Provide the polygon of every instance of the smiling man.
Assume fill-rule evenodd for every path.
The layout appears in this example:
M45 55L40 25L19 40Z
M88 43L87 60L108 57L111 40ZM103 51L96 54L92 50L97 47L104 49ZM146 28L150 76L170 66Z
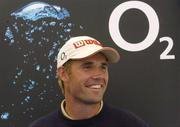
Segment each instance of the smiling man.
M101 43L95 39L91 37L85 36L77 36L79 37L74 37L67 41L61 49L60 49L57 60L57 73L59 84L65 99L61 102L61 106L58 110L39 119L32 123L29 127L149 127L145 122L135 115L123 109L116 109L111 107L107 104L103 102L103 97L107 87L108 83L108 64L118 62L120 58L119 54L114 48L108 47L103 47Z

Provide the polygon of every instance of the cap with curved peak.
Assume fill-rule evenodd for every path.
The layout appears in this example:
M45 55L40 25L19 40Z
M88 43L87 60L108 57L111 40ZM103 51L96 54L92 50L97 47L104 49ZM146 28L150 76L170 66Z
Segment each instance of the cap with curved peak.
M105 55L109 63L115 63L119 61L120 57L118 51L111 47L104 47L100 42L93 38L88 36L79 36L77 37L73 37L71 38L66 42L65 43L60 50L57 57L57 68L61 67L61 66L69 60L72 59L80 59L85 58L89 56L93 55L99 52L100 52Z

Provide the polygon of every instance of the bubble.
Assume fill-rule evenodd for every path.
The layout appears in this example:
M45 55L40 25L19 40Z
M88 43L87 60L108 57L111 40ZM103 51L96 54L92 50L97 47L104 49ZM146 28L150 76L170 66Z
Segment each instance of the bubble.
M14 37L12 31L11 32L10 27L7 27L5 34L5 35L7 38L6 39L10 40L8 41L10 46L14 43Z
M8 120L10 116L10 113L8 112L5 112L1 113L1 119L4 120Z
M38 84L38 82L30 79L26 81L25 82L22 86L23 86L23 90L26 92L28 92L34 89Z
M21 17L25 20L29 20L38 21L36 20L44 18L49 17L58 19L62 19L70 16L69 12L66 9L62 8L59 7L54 5L50 5L46 3L42 2L33 2L29 4L13 13L11 15L16 17L17 18Z

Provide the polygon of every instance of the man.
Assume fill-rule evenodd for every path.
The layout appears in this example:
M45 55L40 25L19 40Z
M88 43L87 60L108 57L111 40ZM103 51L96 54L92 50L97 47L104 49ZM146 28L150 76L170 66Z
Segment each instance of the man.
M119 53L114 49L110 47L103 47L101 43L95 39L91 37L85 36L80 36L78 37L74 37L67 41L62 47L59 52L57 60L57 74L59 81L60 86L65 98L61 103L61 107L56 111L46 116L41 118L30 125L30 127L148 127L148 125L142 120L133 114L123 109L116 109L109 106L103 102L103 96L106 90L108 83L108 64L118 62L120 58Z

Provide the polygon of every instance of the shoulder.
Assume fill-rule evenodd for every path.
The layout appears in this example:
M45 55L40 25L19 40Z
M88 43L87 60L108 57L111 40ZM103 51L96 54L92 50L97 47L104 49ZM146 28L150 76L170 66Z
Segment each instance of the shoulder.
M147 123L142 119L138 116L131 112L125 109L120 108L116 108L108 105L104 105L105 108L103 108L107 111L104 111L108 114L109 118L110 119L114 122L116 122L120 123L125 127L149 127Z
M59 115L59 110L57 110L55 111L50 113L45 116L41 117L30 124L28 127L43 127L41 126L46 127L47 127L51 126L56 123L58 122L55 122L59 120L58 113Z

